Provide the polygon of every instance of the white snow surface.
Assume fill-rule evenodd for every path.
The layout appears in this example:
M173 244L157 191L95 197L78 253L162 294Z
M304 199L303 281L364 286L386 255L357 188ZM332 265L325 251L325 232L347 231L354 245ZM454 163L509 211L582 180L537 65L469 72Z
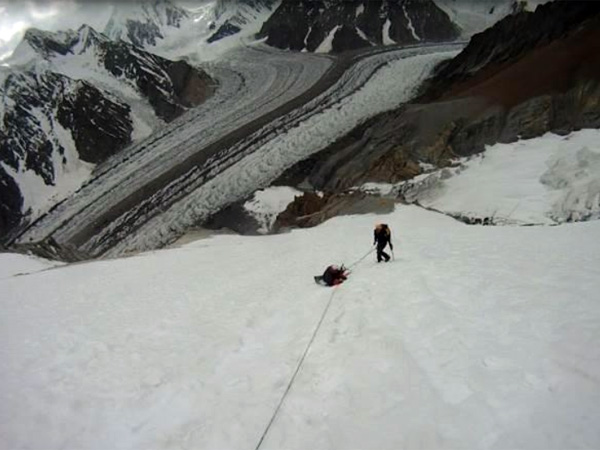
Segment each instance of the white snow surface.
M285 186L276 186L259 190L254 193L251 199L244 203L244 209L250 213L260 224L259 233L268 233L271 229L274 222L278 214L285 210L288 205L292 202L296 196L300 196L304 193L296 189Z
M327 53L331 52L332 48L332 43L336 33L340 26L338 25L333 28L325 38L321 44L315 49L315 53Z
M389 34L390 29L391 25L391 22L389 18L388 18L384 24L382 33L383 43L385 45L392 45L396 43L390 38Z
M549 224L600 218L600 129L585 129L563 136L548 133L541 137L508 144L497 144L487 147L485 152L463 160L454 168L446 169L423 175L395 187L394 191L401 190L410 201L418 200L421 205L449 213L478 218L493 218L494 222L520 224Z
M414 39L417 41L421 40L421 39L417 34L415 29L412 23L412 20L409 15L406 9L406 4L402 4L404 14L407 20L407 26L410 31Z
M0 253L0 280L2 279L33 273L63 265L62 263L51 261L36 257L10 253Z
M57 449L182 449L255 449L273 417L260 449L535 448L599 448L600 378L600 300L600 221L550 227L472 227L415 206L399 206L391 215L340 216L312 229L297 230L281 235L250 237L220 235L174 249L151 252L128 258L72 265L0 280L0 439L4 448ZM312 278L331 263L355 263L370 250L373 223L384 220L393 230L395 261L375 264L372 254L354 266L348 281L335 289L314 285ZM11 265L10 255L1 254L0 267Z

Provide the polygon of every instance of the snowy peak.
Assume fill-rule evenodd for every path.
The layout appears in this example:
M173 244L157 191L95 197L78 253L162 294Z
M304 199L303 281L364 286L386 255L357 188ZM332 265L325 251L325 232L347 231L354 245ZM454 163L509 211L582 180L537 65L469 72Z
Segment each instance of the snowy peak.
M275 12L265 23L259 35L267 37L267 44L280 48L302 51L321 52L338 52L371 46L428 42L452 41L459 36L459 30L446 13L431 0L383 0L379 1L355 0L344 1L338 0L326 0L314 1L305 0L297 2L283 2Z
M107 37L99 33L91 27L87 25L83 25L77 30L73 30L54 32L43 31L38 29L32 28L28 29L25 34L23 40L15 52L12 59L19 60L19 56L31 53L24 49L26 47L31 50L44 59L48 59L58 55L65 56L69 54L80 54L86 50L91 46L95 46L110 41ZM25 62L25 59L21 58L21 62Z
M153 2L147 2L140 0L135 2L121 4L115 8L104 30L104 34L115 40L123 40L139 47L154 46L162 39L169 34L170 29L180 28L183 22L190 19L190 15L183 9L166 0L157 0Z
M12 68L27 70L31 68L31 62L35 65L38 72L49 71L61 74L74 79L83 79L94 85L101 85L103 90L107 90L118 97L123 98L132 97L131 87L135 87L139 94L148 99L158 116L165 120L170 121L182 112L176 80L182 75L175 72L191 70L185 63L177 65L168 60L152 54L124 41L115 42L86 24L77 29L52 33L35 29L28 30L16 56L22 56L11 63Z
M214 9L214 15L215 19L211 27L217 30L206 40L211 43L232 35L236 34L249 25L261 21L265 21L275 8L280 2L280 0L217 0Z
M104 35L98 32L91 27L84 24L77 31L77 39L75 43L71 47L72 52L76 54L80 54L89 48L93 46L97 46L101 44L109 41L109 39Z
M468 38L477 33L481 32L490 27L500 20L507 16L524 11L534 11L538 5L548 2L550 0L488 0L484 1L476 0L434 0L437 6L447 13L451 20L460 27L462 38Z
M29 46L35 51L45 57L49 56L52 53L57 53L65 56L70 50L74 36L72 31L62 32L49 32L33 28L29 28L25 34L22 43Z
M276 0L217 0L214 11L215 16L218 20L224 17L231 18L239 25L243 25L248 23L248 18L250 18L258 12L265 10L273 10L274 8L280 1Z

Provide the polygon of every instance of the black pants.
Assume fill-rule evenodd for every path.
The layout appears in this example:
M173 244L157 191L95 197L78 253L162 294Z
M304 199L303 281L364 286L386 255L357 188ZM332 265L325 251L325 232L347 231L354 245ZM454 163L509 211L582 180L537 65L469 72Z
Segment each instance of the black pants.
M378 245L377 248L377 261L380 262L383 260L381 259L385 259L386 262L390 260L390 256L385 252L384 253L384 249L386 245L380 246L382 245Z

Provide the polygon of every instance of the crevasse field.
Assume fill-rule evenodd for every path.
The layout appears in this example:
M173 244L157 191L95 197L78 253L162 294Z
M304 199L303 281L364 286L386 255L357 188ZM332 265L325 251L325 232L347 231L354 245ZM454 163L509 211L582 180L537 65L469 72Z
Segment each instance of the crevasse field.
M600 221L556 224L566 217L594 216L594 186L598 186L599 131L587 130L565 137L549 136L504 147L493 146L481 157L465 161L460 171L418 194L436 209L469 214L494 212L508 220L505 226L468 226L443 214L400 203L390 215L361 215L336 217L315 228L255 237L220 234L177 247L119 259L64 265L11 254L0 254L0 447L8 449L257 449L362 449L435 448L536 449L599 448L600 437ZM377 264L371 251L373 225L382 220L392 228L395 261ZM313 284L312 276L321 273L328 264L355 264L347 282L334 289ZM285 204L272 195L262 195L278 208L251 206L256 211L275 213ZM511 180L515 189L500 188Z

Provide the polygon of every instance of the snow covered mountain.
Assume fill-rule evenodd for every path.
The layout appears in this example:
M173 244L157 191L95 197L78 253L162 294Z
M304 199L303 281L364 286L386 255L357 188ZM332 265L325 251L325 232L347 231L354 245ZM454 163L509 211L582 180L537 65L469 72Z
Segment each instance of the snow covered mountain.
M0 201L1 206L0 231L5 232L21 221L26 214L31 219L76 188L89 174L93 164L97 164L135 140L145 137L157 126L178 116L188 108L205 100L211 91L211 81L207 75L182 61L173 62L151 54L123 41L114 42L86 25L78 30L54 33L30 29L10 60L10 66L1 68L0 153L0 178L5 186Z
M9 62L11 68L41 71L51 71L75 79L85 80L124 99L145 98L158 118L168 121L182 113L185 105L190 106L193 102L180 95L190 76L199 71L182 62L172 62L143 51L131 44L121 41L116 42L86 25L76 30L54 33L33 29L28 30L24 39ZM205 81L209 79L203 76Z
M434 0L437 6L441 8L460 29L462 38L468 38L477 33L481 32L490 27L500 20L509 15L524 11L534 11L538 5L545 3L552 0L487 0L483 1L479 0Z
M211 23L211 29L217 29L206 41L210 43L215 42L225 37L237 34L253 25L261 24L271 15L274 10L281 2L281 0L217 0L214 9L214 22Z
M337 52L376 45L409 44L428 42L450 41L459 37L459 29L450 19L447 14L431 0L383 0L377 1L355 0L348 1L332 0L309 1L284 2L265 23L259 34L267 38L267 44L280 48L300 51L304 50L312 52Z
M138 0L130 2L123 2L116 6L103 32L107 36L114 40L122 40L143 48L156 45L159 40L163 39L181 26L185 22L190 20L191 16L185 9L181 8L167 0L155 0L151 1Z
M0 178L4 187L0 194L0 230L4 233L19 224L25 213L35 217L39 211L45 209L77 187L91 173L92 163L99 162L130 142L133 129L130 107L113 96L96 88L87 82L48 71L44 72L26 71L12 73L7 76L0 91L2 99L0 138Z

